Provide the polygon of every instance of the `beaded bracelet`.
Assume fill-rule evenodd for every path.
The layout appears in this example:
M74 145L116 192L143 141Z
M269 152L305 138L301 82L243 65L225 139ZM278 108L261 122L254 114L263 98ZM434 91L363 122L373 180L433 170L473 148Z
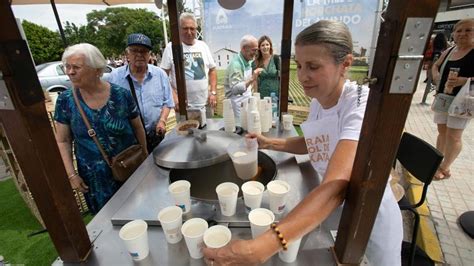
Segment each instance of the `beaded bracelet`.
M281 245L283 249L284 250L286 251L288 247L288 243L286 239L285 239L283 235L278 228L276 223L272 223L271 225L271 229L276 233Z
M75 171L74 173L68 176L68 179L74 178L73 177L78 175L77 171L76 173Z

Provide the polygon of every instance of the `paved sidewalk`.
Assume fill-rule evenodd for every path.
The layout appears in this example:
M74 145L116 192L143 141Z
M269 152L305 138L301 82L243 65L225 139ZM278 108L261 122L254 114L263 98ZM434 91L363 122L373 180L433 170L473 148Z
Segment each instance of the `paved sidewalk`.
M446 264L453 265L474 265L474 240L464 233L457 222L457 218L466 211L470 210L474 210L474 122L472 121L463 132L463 149L451 168L452 178L441 181L433 181L428 190L427 200L437 235L439 240ZM420 104L426 84L422 82L426 76L424 70L420 77L418 87L412 102L405 126L405 130L423 139L434 146L436 146L437 129L433 121L433 114L430 109L430 105L433 99L432 92L427 99L427 105Z

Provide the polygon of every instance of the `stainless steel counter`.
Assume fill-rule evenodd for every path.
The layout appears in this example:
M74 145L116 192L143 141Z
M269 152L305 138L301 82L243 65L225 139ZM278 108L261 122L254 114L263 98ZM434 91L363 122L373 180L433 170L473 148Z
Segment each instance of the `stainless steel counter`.
M167 243L162 230L157 221L157 213L163 208L174 204L168 191L169 177L169 170L156 166L151 154L145 161L86 227L88 231L94 246L87 265L205 265L204 260L190 259L184 240L174 245ZM287 153L263 150L268 155L275 161L278 171L276 179L287 181L291 186L291 191L288 200L286 212L291 209L313 188L319 184L318 178L309 161L308 156L297 156ZM302 241L297 261L290 265L333 265L334 263L329 247L334 245L330 230L337 230L341 209L339 209L324 222L322 226L309 234ZM150 224L148 229L150 254L145 260L138 262L132 261L118 235L121 225L133 219L143 219ZM246 219L247 215L243 206L243 199L238 199L238 213L230 220L242 222L229 224L233 239L251 239L251 232ZM198 202L193 199L192 214L183 218L198 217L224 222L226 218L221 215L217 204ZM285 137L296 136L296 131L283 131L273 128L270 132L264 135ZM222 121L212 119L208 121L207 130L214 130L222 127ZM275 255L264 265L287 265ZM268 209L268 202L266 192L261 206ZM63 264L59 258L54 264L59 265Z

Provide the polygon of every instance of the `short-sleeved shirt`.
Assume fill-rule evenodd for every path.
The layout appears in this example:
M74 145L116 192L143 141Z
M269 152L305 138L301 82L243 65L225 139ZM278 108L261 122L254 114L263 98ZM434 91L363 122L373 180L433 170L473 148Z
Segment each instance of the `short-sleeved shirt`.
M87 128L76 106L72 93L72 89L69 89L59 95L56 104L54 120L70 127L71 134L74 145L74 151L77 162L78 172L85 182L89 187L89 192L85 194L86 200L90 209L94 213L98 212L113 194L117 191L121 184L117 182L113 179L111 170L103 158L97 146L91 137L87 134ZM77 89L78 98L91 126L95 131L99 141L107 154L112 157L134 144L138 143L133 130L130 120L136 118L139 114L138 110L129 90L125 89L111 83L110 96L106 104L101 109L92 109L84 102L79 90Z
M209 77L208 75L209 69L214 69L216 65L209 48L207 44L199 40L195 40L194 45L189 45L182 43L183 51L185 76L186 84L188 105L192 107L205 107L208 97ZM167 70L170 70L170 78L173 88L177 88L175 74L172 51L172 44L168 43L163 53L162 61L160 67Z
M165 106L169 108L174 108L174 104L168 76L166 74L161 68L148 64L148 70L142 84L139 84L137 80L130 74L129 66L124 66L114 69L108 78L109 82L116 84L124 88L130 89L130 86L127 77L131 76L134 85L140 111L142 115L147 133L155 129L157 123L160 118L162 107Z

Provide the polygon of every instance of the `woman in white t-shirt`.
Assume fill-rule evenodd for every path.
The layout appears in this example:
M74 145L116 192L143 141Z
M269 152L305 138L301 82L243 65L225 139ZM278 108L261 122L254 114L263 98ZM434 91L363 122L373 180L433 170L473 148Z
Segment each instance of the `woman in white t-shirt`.
M312 190L291 212L278 223L278 229L288 243L297 240L317 227L338 207L343 203L351 174L367 100L368 88L359 86L346 80L346 74L353 60L351 35L346 25L341 22L322 20L306 28L297 36L295 44L295 56L298 78L306 94L312 98L309 117L301 126L304 136L284 139L270 138L259 135L251 135L247 137L257 137L260 148L300 154L309 154L313 166L323 179L320 185ZM393 194L387 184L366 251L366 255L371 265L401 265L402 220L401 214ZM219 265L252 264L263 263L282 248L282 243L273 230L269 230L253 240L238 240L220 249L203 248L207 264Z

